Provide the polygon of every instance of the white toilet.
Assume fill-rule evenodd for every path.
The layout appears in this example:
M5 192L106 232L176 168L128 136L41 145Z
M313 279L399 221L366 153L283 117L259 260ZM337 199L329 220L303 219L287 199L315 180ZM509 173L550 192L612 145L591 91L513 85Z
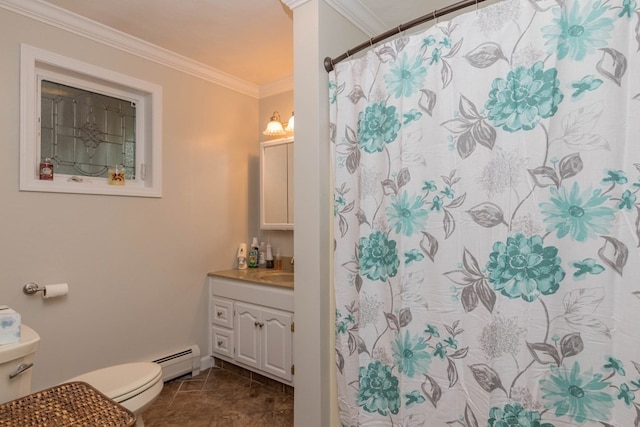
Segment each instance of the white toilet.
M89 384L136 415L137 419L136 427L144 427L142 414L158 396L163 388L162 371L160 365L152 362L141 362L139 363L131 363L112 366L92 371L70 379L64 382L82 381Z
M134 413L137 418L136 426L141 427L145 425L141 414L158 396L163 388L162 369L158 364L151 362L141 362L113 366L89 372L64 382L82 381L87 383ZM23 324L21 328L21 342L0 346L0 399L1 403L16 399L31 393L31 369L40 338L34 330Z

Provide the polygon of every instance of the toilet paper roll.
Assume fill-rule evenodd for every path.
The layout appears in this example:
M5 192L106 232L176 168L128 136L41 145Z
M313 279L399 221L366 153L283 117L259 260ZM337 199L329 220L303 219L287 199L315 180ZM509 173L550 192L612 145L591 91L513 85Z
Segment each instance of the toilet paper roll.
M67 295L69 290L67 283L58 284L46 285L44 287L43 298L50 298L62 296Z

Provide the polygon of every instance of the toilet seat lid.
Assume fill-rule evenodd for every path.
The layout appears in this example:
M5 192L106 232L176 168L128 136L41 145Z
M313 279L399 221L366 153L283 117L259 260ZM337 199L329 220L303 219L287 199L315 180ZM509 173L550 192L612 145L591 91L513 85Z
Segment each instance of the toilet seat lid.
M76 381L83 381L89 384L110 398L120 403L145 391L162 379L162 370L159 364L151 362L139 362L112 366L86 373L69 380L69 382Z

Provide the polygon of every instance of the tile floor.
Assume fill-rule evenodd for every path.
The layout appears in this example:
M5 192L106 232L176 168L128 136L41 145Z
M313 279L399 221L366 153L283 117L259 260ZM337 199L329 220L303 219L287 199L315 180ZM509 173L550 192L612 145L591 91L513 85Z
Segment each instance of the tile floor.
M230 364L216 360L216 366L205 370L195 377L182 377L165 383L163 390L157 400L143 414L146 427L176 427L180 426L197 427L282 427L293 426L293 388Z

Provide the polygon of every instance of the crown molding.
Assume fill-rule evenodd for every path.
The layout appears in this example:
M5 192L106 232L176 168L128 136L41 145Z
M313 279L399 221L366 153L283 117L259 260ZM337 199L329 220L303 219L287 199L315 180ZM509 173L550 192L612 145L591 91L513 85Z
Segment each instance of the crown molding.
M260 88L256 85L201 63L112 28L40 0L0 0L0 7L16 13L55 27L160 64L255 98L259 98Z
M292 10L301 5L311 0L281 0L283 4L285 4L288 8Z
M334 9L370 37L374 37L389 30L389 28L359 0L323 0Z
M323 0L371 38L390 29L359 0ZM280 1L292 10L311 0L282 0Z
M294 80L292 75L291 75L260 86L259 89L259 98L267 97L294 90Z

